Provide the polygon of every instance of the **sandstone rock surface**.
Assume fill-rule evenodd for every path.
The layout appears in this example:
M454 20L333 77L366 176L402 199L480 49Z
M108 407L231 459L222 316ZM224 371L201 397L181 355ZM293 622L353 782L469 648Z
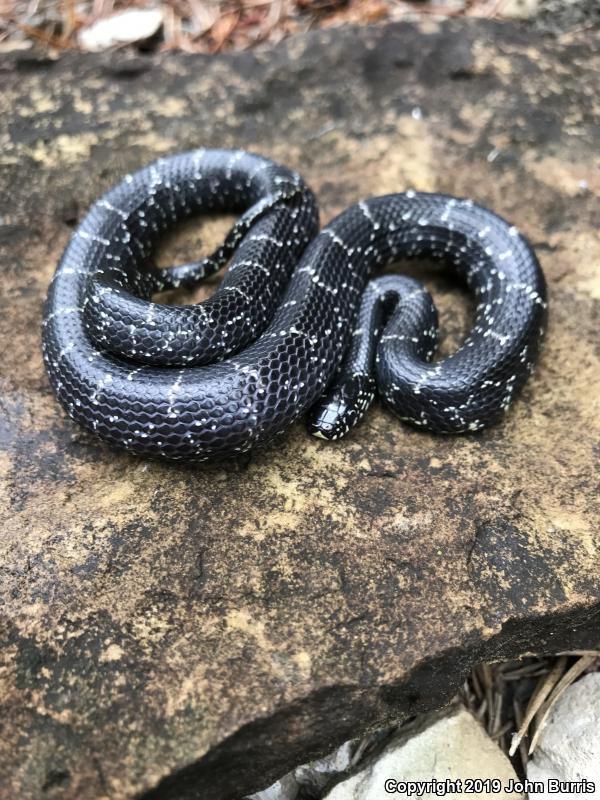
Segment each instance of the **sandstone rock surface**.
M369 730L447 703L473 661L599 646L598 505L600 247L597 232L598 57L590 30L547 41L519 26L469 21L324 31L268 50L214 58L167 54L143 57L12 54L0 61L0 345L2 353L0 412L0 798L26 800L114 800L159 798L229 800L260 790L294 768ZM298 168L319 195L324 221L362 196L412 187L472 196L517 223L537 248L550 285L550 325L539 369L503 423L483 434L450 439L420 434L377 408L351 438L333 446L308 438L299 424L278 447L244 462L202 471L138 460L112 450L72 425L56 404L43 371L39 324L46 287L74 225L97 195L131 170L162 154L201 145L251 148ZM422 269L441 309L445 353L458 342L468 323L470 307L462 291L443 275ZM167 244L163 264L195 257L223 234L223 226L192 223Z

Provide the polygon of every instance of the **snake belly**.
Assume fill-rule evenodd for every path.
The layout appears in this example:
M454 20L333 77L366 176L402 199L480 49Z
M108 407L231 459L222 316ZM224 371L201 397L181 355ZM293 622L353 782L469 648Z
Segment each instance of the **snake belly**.
M408 192L369 199L350 207L319 232L316 199L297 174L264 158L240 151L198 150L164 158L129 176L95 203L74 233L60 261L48 293L43 324L43 357L57 399L76 422L111 443L146 456L195 461L232 456L266 444L309 411L309 429L321 438L338 439L359 421L375 396L406 422L437 434L476 431L498 420L529 376L538 353L546 312L546 285L534 252L516 229L490 211L467 200L436 194ZM474 325L459 350L442 360L432 362L437 336L437 316L429 294L413 279L390 275L372 279L373 272L400 258L439 257L471 288L477 303ZM211 257L167 270L151 266L150 257L163 232L194 213L241 212L241 216L222 246ZM151 301L153 294L167 288L193 285L231 260L218 291L203 304L173 307Z

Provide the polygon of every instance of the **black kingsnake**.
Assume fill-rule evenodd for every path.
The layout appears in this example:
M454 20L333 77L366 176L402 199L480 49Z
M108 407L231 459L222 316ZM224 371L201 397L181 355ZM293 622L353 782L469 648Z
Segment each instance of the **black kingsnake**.
M362 201L342 213L319 233L316 199L297 174L264 158L239 151L199 150L162 159L128 177L96 202L75 231L60 262L49 291L43 326L44 358L53 389L62 405L77 422L110 442L144 455L196 461L232 455L268 442L308 411L310 431L326 439L340 438L361 418L376 395L403 420L434 433L473 432L497 421L526 380L536 359L545 319L546 295L544 278L533 251L518 231L492 212L468 200L410 191ZM443 259L468 285L478 301L474 326L458 351L438 362L431 362L437 339L437 315L429 293L414 279L391 275L370 279L374 271L398 259L423 256ZM243 212L223 245L210 258L166 270L148 263L159 236L177 222L197 212ZM192 286L231 260L218 291L201 305L164 306L151 301L153 293L179 286Z

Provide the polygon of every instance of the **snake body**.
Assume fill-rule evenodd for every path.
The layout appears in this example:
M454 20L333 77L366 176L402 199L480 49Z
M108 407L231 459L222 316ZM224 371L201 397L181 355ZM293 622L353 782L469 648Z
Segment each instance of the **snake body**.
M264 158L240 151L198 150L162 159L126 178L94 204L71 238L50 285L43 323L43 356L54 393L72 418L107 441L143 455L195 461L230 456L268 443L308 410L310 431L326 439L339 438L358 422L378 393L385 405L410 424L438 434L476 431L498 420L532 371L543 331L546 305L545 282L534 252L518 231L492 212L469 201L438 194L408 192L364 200L343 212L319 233L317 205L312 194L297 174ZM393 274L372 279L373 272L396 260L424 256L442 259L470 288L477 300L475 324L460 348L446 359L432 362L437 340L437 318L432 299L418 281ZM149 263L157 241L168 228L195 213L241 212L241 216L222 246L208 259L162 270ZM153 303L152 294L169 288L193 285L231 260L219 289L204 303L182 307Z

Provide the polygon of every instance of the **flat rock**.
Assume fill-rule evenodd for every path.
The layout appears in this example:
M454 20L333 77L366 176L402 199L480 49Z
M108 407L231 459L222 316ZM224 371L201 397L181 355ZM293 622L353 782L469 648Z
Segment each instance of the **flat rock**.
M510 788L519 781L508 758L490 738L480 723L464 708L458 707L444 713L428 715L419 720L417 727L400 733L376 756L351 777L338 783L326 796L326 800L380 800L388 795L399 799L418 797L427 799L442 796L451 798L470 797L520 800L523 794ZM436 785L427 788L431 782Z
M594 785L595 791L585 791L586 798L600 799L600 671L585 676L568 688L555 704L541 731L534 756L527 766L527 776L530 781L540 782L544 790L529 792L530 797L541 798L556 797L556 792L549 791L551 781L559 781L568 784L575 784L584 780ZM572 791L561 790L560 797L581 797L582 792L574 786Z
M288 773L282 779L278 780L271 786L264 790L262 790L245 800L296 800L300 789L299 785L295 779L293 773Z
M321 757L350 738L447 703L474 661L599 646L598 504L600 243L596 231L598 89L595 38L590 29L548 40L519 25L457 21L417 28L407 24L314 33L267 50L213 58L166 54L156 56L7 54L0 64L0 257L2 266L0 428L2 536L0 540L0 798L84 800L150 798L230 800L263 789L297 765ZM503 423L482 435L438 438L408 428L380 408L349 438L333 446L308 437L300 424L276 448L240 462L202 471L145 461L112 450L74 426L56 405L41 363L40 322L47 285L74 225L94 198L129 171L162 154L202 145L251 148L299 169L322 201L323 222L359 197L413 187L470 196L516 222L536 246L550 284L550 325L540 367ZM470 307L461 289L431 268L420 268L440 307L447 353L468 328ZM223 225L192 223L167 244L163 264L196 256L223 235Z

